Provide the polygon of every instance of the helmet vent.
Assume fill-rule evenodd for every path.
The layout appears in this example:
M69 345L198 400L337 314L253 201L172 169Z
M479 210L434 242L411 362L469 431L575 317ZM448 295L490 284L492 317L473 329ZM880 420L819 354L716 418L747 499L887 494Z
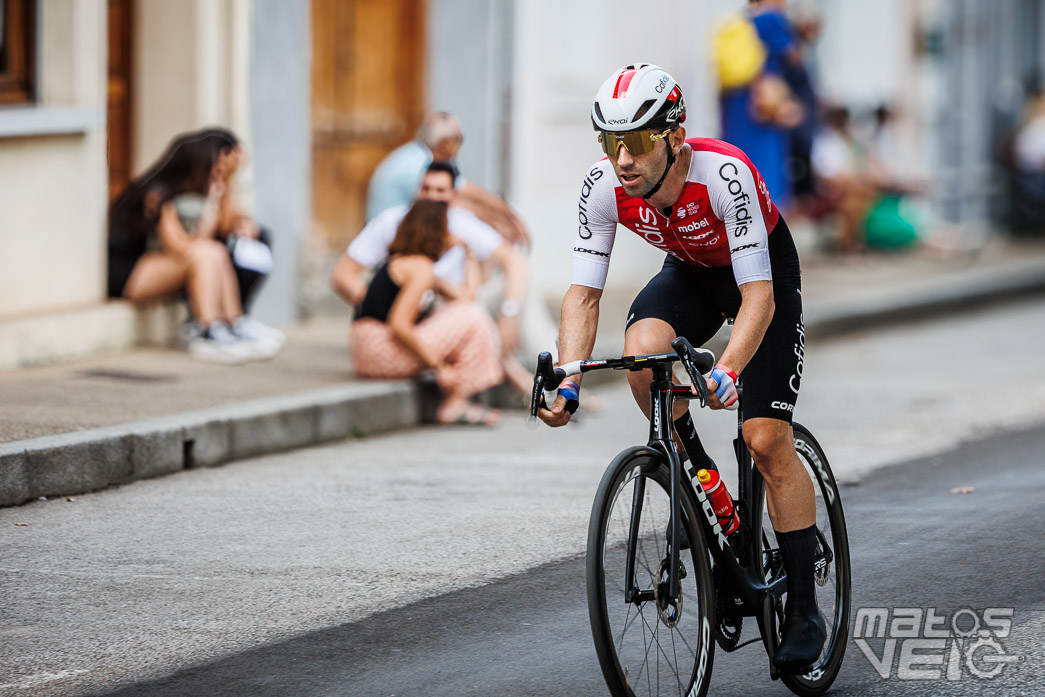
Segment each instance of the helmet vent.
M639 108L636 112L632 120L634 122L638 121L656 104L656 100L650 99L644 102Z
M595 101L594 106L594 110L597 118L600 123L605 123L606 121L601 110L599 103Z

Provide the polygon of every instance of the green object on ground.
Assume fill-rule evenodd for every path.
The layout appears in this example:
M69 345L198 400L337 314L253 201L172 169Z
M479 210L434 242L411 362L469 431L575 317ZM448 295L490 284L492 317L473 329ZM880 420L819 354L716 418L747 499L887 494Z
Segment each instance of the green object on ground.
M911 206L905 204L904 198L900 196L882 196L872 207L865 220L865 242L872 247L891 249L897 249L909 246L918 241L920 224L916 213Z

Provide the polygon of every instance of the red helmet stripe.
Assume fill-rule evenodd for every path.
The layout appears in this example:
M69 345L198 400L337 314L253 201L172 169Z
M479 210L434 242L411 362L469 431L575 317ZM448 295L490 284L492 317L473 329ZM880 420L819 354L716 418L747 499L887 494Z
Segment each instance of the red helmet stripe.
M637 71L633 69L623 71L619 77L616 83L612 97L613 98L623 97L626 93L629 86Z
M670 93L666 99L673 102L677 100L680 94L680 91L677 84Z

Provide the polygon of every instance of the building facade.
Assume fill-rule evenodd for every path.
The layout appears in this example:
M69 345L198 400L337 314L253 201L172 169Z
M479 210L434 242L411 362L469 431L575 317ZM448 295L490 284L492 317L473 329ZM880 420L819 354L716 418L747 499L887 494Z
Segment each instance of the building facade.
M368 175L386 153L411 138L424 113L437 108L458 114L466 135L459 162L466 177L505 196L531 228L535 293L554 304L567 285L581 176L601 154L588 120L589 99L610 70L633 61L660 63L675 75L686 91L691 135L718 134L717 92L709 62L711 38L717 22L746 5L742 0L649 0L639 13L623 0L152 0L0 0L0 370L66 358L171 335L169 309L143 313L105 299L105 213L110 196L157 158L175 134L209 125L229 126L248 145L252 158L239 179L245 199L275 236L276 268L257 303L259 317L281 324L318 309L333 260L361 227ZM1043 64L1043 0L880 0L805 0L823 16L823 35L814 55L823 96L862 109L884 102L899 106L912 165L935 179L935 202L943 215L967 225L987 227L997 206L995 144L1023 105L1020 79ZM658 268L661 254L628 232L620 234L611 272L611 286L633 293Z

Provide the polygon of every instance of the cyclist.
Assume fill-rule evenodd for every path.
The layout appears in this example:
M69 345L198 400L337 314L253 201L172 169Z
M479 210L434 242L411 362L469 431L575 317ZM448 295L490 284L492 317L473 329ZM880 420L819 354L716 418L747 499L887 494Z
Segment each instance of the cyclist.
M727 317L735 319L731 337L708 381L711 409L723 409L737 402L737 376L744 375L744 438L767 487L768 507L787 573L787 602L780 646L773 660L781 670L799 672L817 660L825 639L825 626L816 604L813 573L816 537L814 488L794 449L790 425L803 371L804 344L799 261L791 235L757 169L741 150L720 140L686 137L684 97L674 78L660 66L635 63L613 73L597 91L590 114L606 157L589 168L581 184L571 283L561 307L559 363L589 358L596 338L599 308L618 222L668 253L662 268L633 301L626 324L625 353L630 354L669 352L675 336L682 335L698 346L712 337ZM673 421L688 457L695 463L707 461L685 404L676 403ZM564 426L572 416L564 408L567 396L579 393L579 378L565 382L551 408L540 410L540 418L551 427ZM628 372L632 393L646 414L651 372Z

